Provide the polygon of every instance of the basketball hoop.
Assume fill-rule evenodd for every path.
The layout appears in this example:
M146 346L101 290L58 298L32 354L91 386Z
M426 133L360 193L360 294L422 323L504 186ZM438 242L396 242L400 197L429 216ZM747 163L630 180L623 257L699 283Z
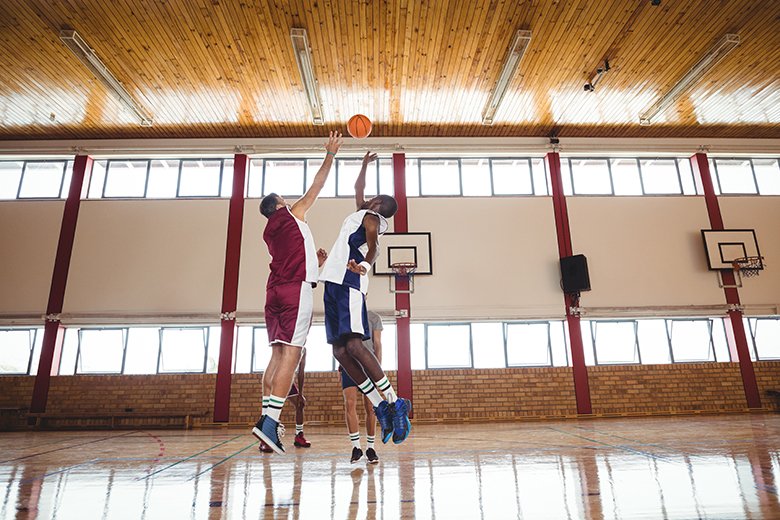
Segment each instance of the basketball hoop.
M393 276L389 279L390 293L409 294L414 293L414 275L417 268L417 264L412 262L398 262L390 265L390 268L393 272ZM404 281L408 282L408 289L397 290L398 281ZM395 284L392 283L394 279Z
M747 257L737 258L732 261L733 270L740 276L747 278L759 276L761 270L764 268L763 257L759 256L745 256Z

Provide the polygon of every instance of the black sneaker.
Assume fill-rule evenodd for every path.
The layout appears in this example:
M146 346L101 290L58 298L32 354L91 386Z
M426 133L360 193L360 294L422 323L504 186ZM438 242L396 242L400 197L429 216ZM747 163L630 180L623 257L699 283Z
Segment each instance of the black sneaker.
M354 447L353 448L351 455L351 461L350 459L351 464L354 464L358 462L363 456L363 452L360 448Z
M379 458L377 454L373 448L367 448L365 455L366 453L367 463L370 464L376 464L379 462Z

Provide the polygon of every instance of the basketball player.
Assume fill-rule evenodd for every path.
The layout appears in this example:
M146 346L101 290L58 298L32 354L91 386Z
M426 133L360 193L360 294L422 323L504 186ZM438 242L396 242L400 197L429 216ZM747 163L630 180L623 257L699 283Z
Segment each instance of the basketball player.
M272 193L261 199L260 211L268 220L263 236L271 256L270 271L266 290L265 319L272 355L263 377L263 393L263 413L251 432L277 453L286 453L280 438L284 435L284 426L279 423L281 411L291 387L295 371L298 366L311 323L313 302L312 293L318 278L318 267L322 266L327 256L324 250L316 250L311 232L306 222L306 213L313 205L325 184L336 154L343 141L339 132L332 131L326 144L326 154L321 167L315 176L312 185L300 199L290 205L279 195Z
M397 204L393 196L379 195L367 201L364 200L365 178L368 165L376 159L376 155L369 152L364 157L362 167L355 183L355 192L357 211L349 215L344 221L339 235L322 269L320 280L325 282L324 302L327 342L333 346L333 354L347 373L358 385L359 390L368 397L375 409L375 413L382 429L382 440L384 444L392 437L395 444L403 442L408 436L411 426L408 416L411 404L407 399L398 398L374 354L365 347L363 340L369 339L365 297L368 287L368 273L378 255L378 237L387 230L387 218L391 218L397 210Z
M352 444L351 463L356 463L362 458L363 454L360 443L359 422L357 412L357 385L344 370L339 366L345 406L345 419L350 439ZM364 340L364 344L376 357L381 365L382 353L381 335L383 328L381 317L373 311L367 311L370 339ZM376 464L380 461L374 448L376 421L372 405L368 397L362 396L366 414L366 425L367 447L365 455L369 464Z
M303 393L305 378L306 347L302 351L301 359L295 375L296 382L294 382L287 396L287 400L292 400L295 406L296 411L295 415L296 425L296 432L294 440L294 446L300 448L308 448L312 445L304 436L303 429L305 421L304 416L304 411L306 399ZM261 440L259 447L260 451L266 453L272 453L273 449ZM263 395L270 395L270 388L263 388Z

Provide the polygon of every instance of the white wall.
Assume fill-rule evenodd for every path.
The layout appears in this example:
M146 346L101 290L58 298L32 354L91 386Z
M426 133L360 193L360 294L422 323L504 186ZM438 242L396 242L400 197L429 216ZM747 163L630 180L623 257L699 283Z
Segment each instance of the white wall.
M219 320L222 295L229 200L147 200L129 201L107 200L86 200L81 204L63 312L69 314L89 313L104 314L131 313L212 313L215 321Z
M266 246L262 239L266 220L259 212L260 199L249 199L245 201L238 301L238 314L240 319L241 314L255 316L262 314L265 303L265 288L269 270L268 266L270 259ZM354 199L320 199L308 213L307 220L317 247L329 251L337 237L343 221L348 214L355 211ZM390 296L387 286L387 278L372 276L370 283L369 307L385 315L393 313L395 299ZM315 321L320 321L324 313L322 299L322 284L314 292L314 305ZM393 222L391 218L389 230L393 230Z
M561 318L565 310L559 283L560 279L556 235L551 197L542 197L496 198L415 198L409 200L409 231L432 231L433 275L416 277L416 291L411 298L412 316L417 319L439 319L456 320L483 319Z
M716 273L708 271L700 230L710 228L704 197L647 197L569 197L567 201L573 252L587 256L592 291L582 293L581 303L582 307L709 305L725 304L723 292L718 286Z
M46 312L65 201L10 201L0 203L0 313L13 314L26 314L42 316Z
M780 308L780 197L774 196L746 197L719 196L719 201L725 229L755 229L760 252L765 259L766 267L758 277L743 279L743 287L739 290L740 300L746 307L746 313L762 314L768 311L765 307L773 307L776 314Z

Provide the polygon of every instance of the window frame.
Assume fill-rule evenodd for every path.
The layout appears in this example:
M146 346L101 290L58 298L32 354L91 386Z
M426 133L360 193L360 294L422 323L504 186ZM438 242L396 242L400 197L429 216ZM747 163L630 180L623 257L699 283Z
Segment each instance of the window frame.
M738 157L712 157L713 172L711 172L711 177L714 175L719 197L720 196L759 196L761 195L752 158ZM718 161L743 161L747 160L750 167L750 171L754 190L754 192L742 192L744 193L726 192L723 191L720 179L720 173L718 167ZM779 164L778 170L780 170L780 166Z
M220 157L216 158L210 157L203 157L199 158L184 158L179 160L179 167L177 183L176 199L217 199L224 198L222 194L224 171L226 157ZM183 167L184 161L219 161L219 177L217 185L217 195L180 195ZM148 188L148 170L147 171L147 190ZM148 159L149 165L151 165L151 159Z
M57 200L63 198L64 182L68 165L71 159L46 159L42 160L22 160L23 164L17 188L16 200ZM22 187L24 184L24 180L27 168L30 163L37 164L62 163L63 167L61 172L60 185L57 196L36 196L30 197L21 195ZM20 162L18 161L6 161L9 162Z
M775 321L780 323L780 317L762 316L746 316L748 323L748 329L750 334L751 344L752 344L755 361L780 361L780 357L763 358L759 355L756 340L757 329L759 321Z
M151 163L151 159L107 159L106 161L105 174L100 199L131 200L141 200L147 198ZM146 169L144 187L144 191L142 196L106 196L106 187L111 168L111 164L115 162L129 162L134 161L138 162L145 161L146 163ZM181 172L181 166L179 166L179 177ZM178 192L178 180L177 182L177 194ZM179 161L179 165L181 165L181 161Z
M525 320L521 321L502 321L503 328L504 350L504 354L505 368L536 368L555 367L554 363L552 347L551 320L534 321L532 320ZM547 350L548 364L510 364L508 358L508 334L510 325L540 325L543 324L546 326L547 338ZM568 365L568 348L566 349L567 367Z
M156 375L170 375L193 374L206 374L208 363L208 350L210 334L210 329L211 325L184 325L180 326L160 326L159 329L160 341L159 339L158 357L156 367ZM161 371L160 366L162 359L162 354L164 346L163 338L163 334L166 329L173 330L194 330L201 329L205 332L203 345L204 353L201 371Z
M79 327L77 337L77 345L73 375L75 376L90 375L124 375L128 341L129 335L128 327ZM103 371L97 372L79 372L79 363L81 359L82 336L85 331L108 331L110 330L117 330L122 331L122 358L119 372L112 371L108 372Z
M678 157L674 156L675 157L636 157L642 191L642 196L651 197L687 196L684 191ZM642 160L647 161L669 161L673 162L676 170L677 184L680 192L674 193L647 193L645 187L644 174L642 168Z
M472 322L423 322L424 328L424 341L425 363L425 370L446 370L469 369L473 369L474 361L473 349L474 347L472 327ZM469 342L469 366L463 366L431 367L429 360L429 327L437 327L452 326L468 326Z
M31 374L33 357L34 356L35 346L37 339L37 335L40 329L41 328L29 327L10 327L1 329L6 332L28 332L28 338L30 341L30 346L27 363L27 368L26 372L8 372L0 373L0 377L9 376L26 376Z
M567 156L569 175L572 191L572 196L583 197L603 197L607 196L611 197L615 196L614 181L612 171L610 158L602 157L585 157L573 156L568 158ZM576 191L576 187L574 181L574 171L572 163L573 160L577 160L581 161L585 160L596 161L606 161L610 185L610 193L578 194ZM640 172L640 183L641 181L641 170ZM644 193L644 188L642 185L642 189Z
M629 366L642 365L641 350L639 347L638 326L638 320L634 319L601 319L597 320L590 320L590 324L594 361L594 366ZM637 361L632 363L609 363L599 362L598 355L598 348L596 338L596 331L598 323L630 323L633 325L634 341L634 349Z
M714 324L712 317L703 317L701 318L665 318L667 334L670 352L670 356L671 364L719 363L713 337ZM673 322L702 322L706 320L707 323L709 336L708 342L709 350L712 356L712 360L687 360L681 361L675 359L673 339Z

